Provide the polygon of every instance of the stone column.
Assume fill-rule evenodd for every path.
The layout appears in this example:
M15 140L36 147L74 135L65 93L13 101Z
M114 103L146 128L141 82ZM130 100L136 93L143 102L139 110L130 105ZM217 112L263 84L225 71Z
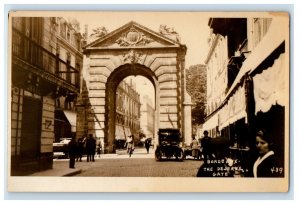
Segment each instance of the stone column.
M178 54L178 58L181 75L181 102L180 100L182 110L181 111L181 129L183 137L183 138L182 142L185 143L189 144L191 140L192 129L191 124L191 108L192 104L191 102L191 98L187 92L186 89L186 79L185 60L186 50L186 46L181 46L181 50Z
M184 112L184 135L185 137L183 141L184 142L189 145L190 144L192 139L191 140L192 134L192 120L191 113L192 105L191 98L187 92L185 92L185 100L183 104Z

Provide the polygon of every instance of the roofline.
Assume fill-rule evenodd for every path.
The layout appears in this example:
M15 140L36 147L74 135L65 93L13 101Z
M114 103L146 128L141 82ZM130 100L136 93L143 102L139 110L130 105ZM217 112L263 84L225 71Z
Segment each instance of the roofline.
M216 46L217 46L218 41L220 37L220 35L218 34L214 35L216 36L213 40L213 42L208 53L204 63L207 65L212 55L213 51L214 51Z
M163 35L148 28L140 24L135 22L136 21L130 21L130 22L122 26L107 34L102 37L101 37L94 41L84 46L83 45L83 49L87 49L87 48L96 44L107 39L120 31L131 25L134 26L136 26L156 36L157 37L162 38L167 41L174 44L175 44L179 46L184 44L179 43L172 39L168 38Z

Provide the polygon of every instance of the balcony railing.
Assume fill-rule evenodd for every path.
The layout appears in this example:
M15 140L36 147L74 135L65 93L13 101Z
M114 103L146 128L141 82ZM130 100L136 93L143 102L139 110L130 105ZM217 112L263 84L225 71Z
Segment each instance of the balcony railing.
M18 30L13 27L12 34L12 55L33 66L38 69L45 71L58 78L79 89L80 82L79 84L79 71L73 67L68 63L62 60L57 56L47 50L39 44L35 42L31 39Z

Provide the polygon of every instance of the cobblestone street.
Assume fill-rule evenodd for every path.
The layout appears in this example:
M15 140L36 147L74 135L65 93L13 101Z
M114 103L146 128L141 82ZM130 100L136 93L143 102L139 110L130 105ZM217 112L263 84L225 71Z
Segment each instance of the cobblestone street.
M82 172L75 176L91 176L114 177L174 177L195 177L197 173L198 169L202 163L201 161L197 161L187 160L183 162L173 161L167 161L157 162L153 159L140 159L129 158L125 159L110 159L96 160L96 162L89 164L77 163L82 168Z
M203 162L199 160L192 160L192 158L187 159L182 162L174 160L165 160L159 162L155 161L153 153L148 154L144 153L145 149L137 149L130 159L124 152L117 154L103 155L102 154L100 158L96 156L95 158L95 162L87 162L85 156L81 162L75 162L75 169L81 169L81 172L75 175L81 177L148 177L195 177L199 168ZM68 167L68 160L60 160L54 160L54 166L60 166L60 168L67 169Z

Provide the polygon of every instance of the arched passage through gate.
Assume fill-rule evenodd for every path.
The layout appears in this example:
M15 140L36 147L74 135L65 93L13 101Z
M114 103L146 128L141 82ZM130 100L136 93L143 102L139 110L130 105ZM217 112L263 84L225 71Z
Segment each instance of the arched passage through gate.
M159 96L158 81L154 73L148 68L143 65L137 64L126 64L119 67L113 71L107 80L106 87L106 99L105 104L106 104L105 108L106 112L105 117L105 127L109 127L105 129L105 135L108 137L105 137L105 142L107 145L109 152L113 151L113 146L115 142L115 136L116 114L116 91L118 86L122 80L129 76L134 76L138 75L146 77L150 81L154 87L155 93L155 108L158 107L158 101L156 96ZM155 116L154 133L156 133L158 128L158 109L156 108L155 111Z

